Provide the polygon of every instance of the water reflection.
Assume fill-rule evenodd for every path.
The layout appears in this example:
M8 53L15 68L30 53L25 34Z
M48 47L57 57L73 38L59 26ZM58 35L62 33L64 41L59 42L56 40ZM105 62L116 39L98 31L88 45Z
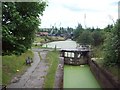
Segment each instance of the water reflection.
M77 45L78 44L74 41L69 39L65 41L57 41L48 43L43 45L43 47L47 47L46 46L50 48L55 48L56 45L56 48L63 49L75 49Z

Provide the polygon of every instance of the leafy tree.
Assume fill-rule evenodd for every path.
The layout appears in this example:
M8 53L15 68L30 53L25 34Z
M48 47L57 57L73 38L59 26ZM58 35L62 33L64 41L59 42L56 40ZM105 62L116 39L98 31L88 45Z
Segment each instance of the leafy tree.
M69 34L73 33L73 28L67 27L67 31Z
M39 17L41 15L43 15L43 11L44 11L46 6L46 2L40 1L42 2L3 2L2 5L2 35L3 33L2 37L2 41L3 47L1 48L3 48L2 52L3 56L5 54L10 54L14 53L15 54L19 54L25 51L26 50L31 47L32 43L34 40L35 33L38 28L40 22Z
M86 30L84 30L80 35L77 41L79 44L85 44L83 45L91 44L93 41L90 31Z
M107 66L112 66L116 65L120 66L120 19L119 19L111 31L111 34L107 36L109 37L106 39L105 48L105 52L104 61L105 59L104 65Z
M104 36L103 33L99 32L101 31L95 30L92 32L93 43L91 43L95 46L97 46L103 44L104 40Z
M78 24L77 28L76 29L75 31L74 29L73 35L73 39L76 40L79 38L80 33L82 33L83 29L81 24Z
M104 31L107 32L111 32L111 31L113 27L113 25L106 25L108 26L104 28Z
M64 28L62 27L60 27L60 30L63 35L65 32Z

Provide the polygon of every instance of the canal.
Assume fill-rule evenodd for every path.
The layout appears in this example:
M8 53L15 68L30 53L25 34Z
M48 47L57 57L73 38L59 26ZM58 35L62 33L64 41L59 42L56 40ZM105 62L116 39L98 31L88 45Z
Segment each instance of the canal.
M64 88L100 88L100 86L90 70L89 66L88 65L76 66L65 65L64 68Z
M90 70L90 67L88 65L74 66L68 65L64 65L64 69L63 88L100 88L100 86L94 76ZM78 44L74 41L70 40L65 40L67 41L57 41L48 43L43 45L43 47L47 47L46 46L51 48L55 48L56 45L57 48L66 49L75 49L77 45Z
M55 48L56 45L56 48L63 49L75 49L77 45L77 43L76 42L69 39L65 41L56 41L48 43L43 45L43 47L47 47L46 46L50 48Z

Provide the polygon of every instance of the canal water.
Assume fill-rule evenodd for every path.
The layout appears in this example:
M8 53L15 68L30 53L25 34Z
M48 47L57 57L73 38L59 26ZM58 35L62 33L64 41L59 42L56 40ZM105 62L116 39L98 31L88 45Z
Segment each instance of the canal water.
M94 76L90 70L90 67L87 65L78 66L64 65L64 78L63 82L64 80L63 88L100 88L100 86ZM56 45L57 48L64 49L75 49L77 45L78 44L74 41L70 40L65 40L67 41L57 41L48 43L43 45L43 47L47 47L46 46L51 48L55 48Z
M61 49L75 49L77 45L77 43L76 42L69 39L65 41L57 41L48 43L43 45L43 47L56 48L54 47Z
M88 65L76 66L65 65L64 68L64 88L100 88L100 86L90 70L89 66Z

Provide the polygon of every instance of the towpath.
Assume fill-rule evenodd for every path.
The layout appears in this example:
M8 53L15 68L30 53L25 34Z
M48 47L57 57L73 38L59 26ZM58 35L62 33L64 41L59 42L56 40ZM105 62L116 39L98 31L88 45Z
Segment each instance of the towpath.
M51 51L49 50L45 50L36 49L32 50L34 51L34 56L33 61L34 61L24 74L21 76L16 78L20 78L19 79L16 83L12 83L6 87L10 88L43 88L44 83L44 79L47 74L47 71L49 67L46 61L45 62L46 56L48 51ZM39 56L38 52L40 52L41 59Z

